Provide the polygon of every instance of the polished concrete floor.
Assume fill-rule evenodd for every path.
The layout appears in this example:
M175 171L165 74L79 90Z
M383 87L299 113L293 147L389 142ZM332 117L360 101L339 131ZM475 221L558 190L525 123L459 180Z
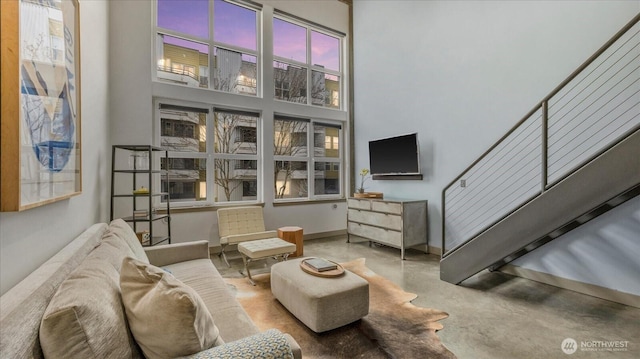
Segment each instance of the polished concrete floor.
M375 272L393 281L407 291L419 295L413 302L417 306L434 308L448 312L450 317L441 321L445 328L437 333L444 344L461 359L485 359L503 358L507 359L560 358L640 358L640 309L619 304L498 272L482 272L457 286L439 280L439 256L428 255L416 250L407 250L406 260L400 260L400 250L374 245L370 247L367 241L358 239L346 244L346 236L304 241L304 256L319 256L342 262L364 257L369 268ZM238 269L242 268L242 261L236 253L229 270L216 256L212 256L214 263L225 277L240 276ZM577 345L574 354L564 354L560 344L567 338L575 339ZM266 272L271 262L260 261L252 264L253 273ZM617 345L626 347L608 350L601 346Z

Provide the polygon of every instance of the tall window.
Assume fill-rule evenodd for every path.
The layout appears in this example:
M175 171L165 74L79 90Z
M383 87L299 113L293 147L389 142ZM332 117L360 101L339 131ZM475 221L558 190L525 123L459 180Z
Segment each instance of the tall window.
M169 150L169 159L161 164L169 172L162 180L162 187L176 205L185 207L220 203L255 202L267 199L284 202L339 198L344 195L344 137L341 125L349 118L344 104L344 55L345 35L316 23L283 13L270 2L238 0L155 0L156 26L151 30L155 38L155 83L152 87L155 104L155 142ZM273 66L273 77L266 78L261 74L266 66ZM274 98L263 98L261 89L274 90ZM268 135L269 141L264 144L263 121L267 121ZM273 42L273 49L261 44ZM266 182L273 188L264 188Z
M219 203L224 202L256 201L258 197L258 180L259 176L258 157L258 131L259 117L258 113L219 109L215 109L211 115L208 106L196 107L188 107L164 103L160 103L158 111L161 145L165 149L169 150L169 159L167 163L163 160L161 166L169 172L162 179L162 189L170 194L171 201L192 204L199 202Z
M215 202L224 202L257 200L258 160L258 128L259 114L255 113L220 109L215 109L214 114L214 162Z
M301 119L282 116L276 116L274 123L274 191L276 200L286 200L306 198L314 199L323 196L335 196L341 194L341 173L340 169L341 157L340 141L342 129L339 124L322 123L307 119ZM328 143L325 138L332 138Z
M208 88L228 92L256 96L258 86L258 31L257 27L258 11L222 0L157 0L157 20L156 43L157 76L158 80L194 87ZM209 17L209 7L213 7L213 22Z
M163 103L159 105L160 139L161 147L169 151L169 158L168 163L162 159L161 168L167 171L167 176L162 176L161 187L163 192L168 192L171 202L192 202L207 201L207 182L210 177L207 171L207 153L206 132L209 115L209 110L205 107L201 108L171 105Z
M281 100L339 109L342 72L340 64L341 35L327 33L308 25L296 23L292 20L281 18L274 18L273 23L274 60L273 64L274 70L275 98Z

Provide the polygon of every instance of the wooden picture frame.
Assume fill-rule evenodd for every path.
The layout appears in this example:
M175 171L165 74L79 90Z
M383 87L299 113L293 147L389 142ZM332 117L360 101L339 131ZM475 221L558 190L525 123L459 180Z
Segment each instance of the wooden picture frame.
M81 193L82 186L81 153L79 4L77 0L1 0L0 5L1 42L0 51L1 58L0 149L0 211L21 211L72 197Z

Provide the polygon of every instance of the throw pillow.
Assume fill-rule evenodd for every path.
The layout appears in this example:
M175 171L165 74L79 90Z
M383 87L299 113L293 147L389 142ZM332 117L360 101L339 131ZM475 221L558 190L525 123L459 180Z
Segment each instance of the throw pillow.
M109 225L109 232L115 235L126 242L134 253L136 258L146 263L149 263L149 260L141 244L132 228L125 221L121 219L114 219Z
M247 337L219 346L185 357L177 358L180 359L219 359L223 358L244 359L269 358L272 359L293 359L294 357L291 347L284 334L276 329L271 329L264 332Z
M143 358L129 330L119 292L119 273L109 259L115 256L116 249L102 243L63 281L49 303L41 320L39 336L43 353L46 358L76 358L80 359L93 358Z
M169 358L190 355L223 343L212 317L205 304L195 290L181 282L172 275L162 269L133 258L124 258L122 265L120 275L121 294L128 322L135 339L148 359Z

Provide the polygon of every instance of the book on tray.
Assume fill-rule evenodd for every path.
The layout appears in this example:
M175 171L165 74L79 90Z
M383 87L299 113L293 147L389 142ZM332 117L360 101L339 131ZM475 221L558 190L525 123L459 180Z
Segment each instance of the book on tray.
M319 272L327 271L337 269L337 265L336 264L322 258L312 258L304 261L310 267Z

